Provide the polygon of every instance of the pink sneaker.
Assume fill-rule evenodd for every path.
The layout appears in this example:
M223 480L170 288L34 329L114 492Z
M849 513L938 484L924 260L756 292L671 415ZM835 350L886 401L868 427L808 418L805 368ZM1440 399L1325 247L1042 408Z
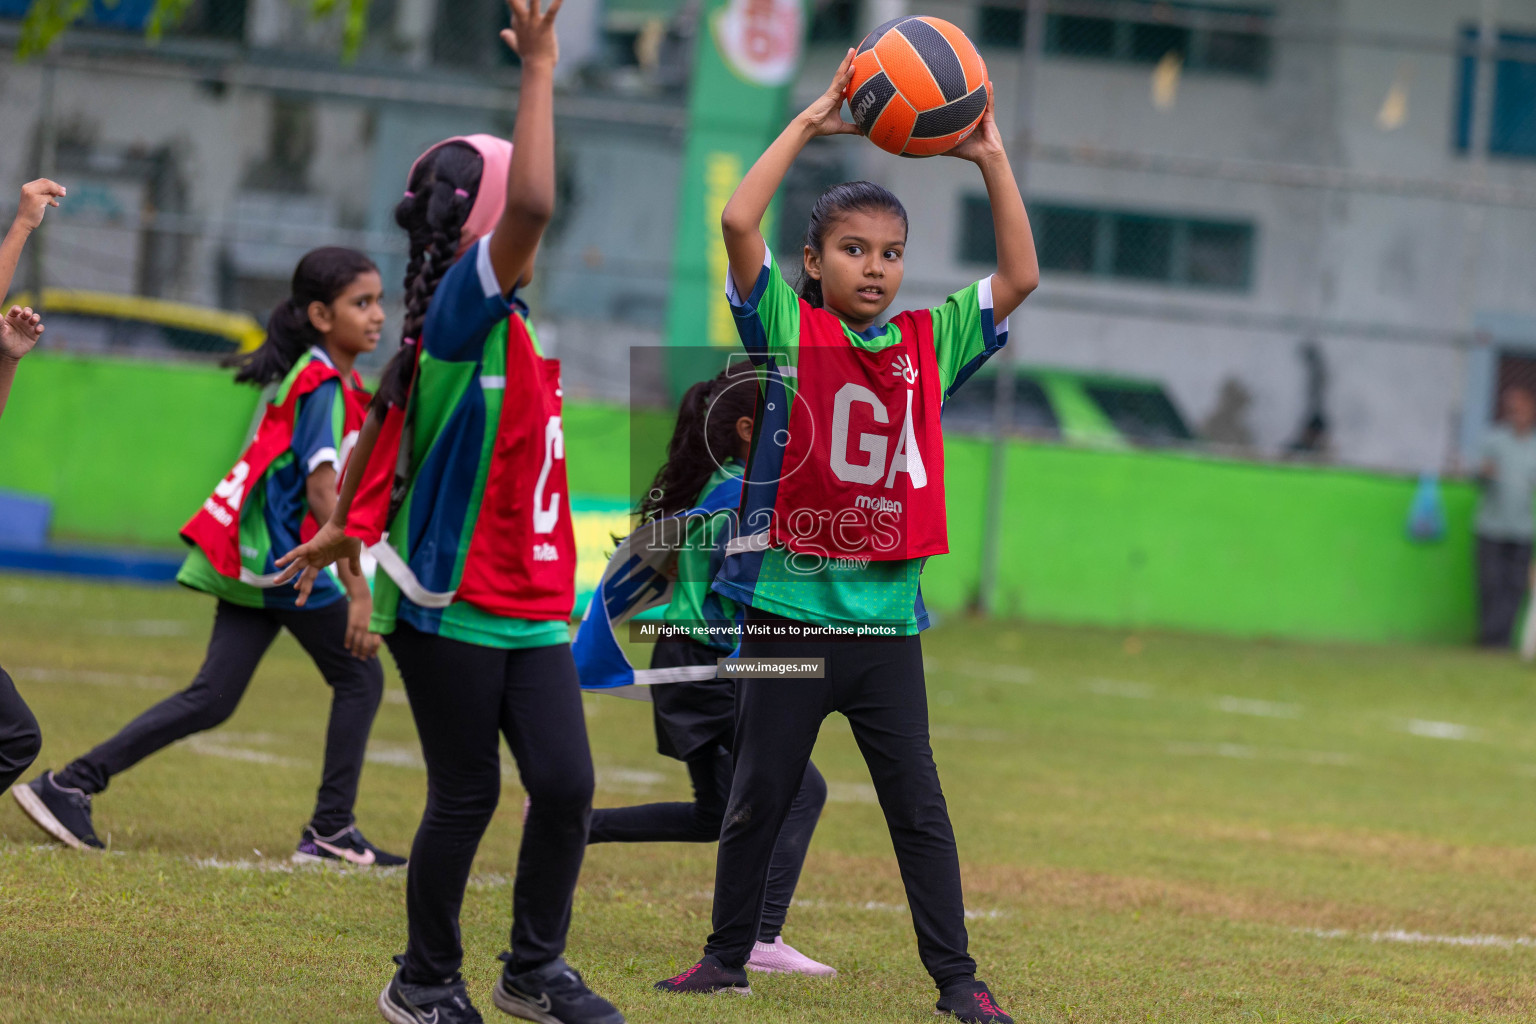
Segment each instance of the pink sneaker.
M837 972L833 967L817 962L785 943L781 936L776 936L772 943L756 942L745 966L750 970L765 972L799 974L811 976L835 977Z

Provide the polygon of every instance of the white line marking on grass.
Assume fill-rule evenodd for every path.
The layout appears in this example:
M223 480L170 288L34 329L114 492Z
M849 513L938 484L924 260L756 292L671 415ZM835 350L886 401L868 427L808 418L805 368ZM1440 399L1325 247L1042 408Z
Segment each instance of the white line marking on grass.
M984 680L1009 683L1019 685L1029 685L1035 681L1036 674L1032 669L1022 666L996 665L984 662L962 660L940 667L956 674Z
M1241 698L1233 696L1220 696L1216 703L1218 710L1228 713L1277 718L1298 718L1301 713L1301 707L1296 704L1255 699Z
M930 737L936 739L955 740L969 742L1012 742L1017 738L1014 734L1005 730L967 727L940 724L930 726Z
M827 801L832 802L874 804L878 804L878 796L873 786L869 783L853 782L840 782L828 780L826 784L828 790Z
M185 635L190 632L189 624L180 620L149 620L101 620L91 625L90 631L101 635L120 636L165 637Z
M667 781L667 776L656 772L616 767L597 766L595 770L595 780L597 788L614 792L641 794L647 794L657 786Z
M9 603L37 606L52 606L77 607L83 604L83 596L78 592L67 592L61 593L56 591L19 585L9 585L0 589L0 598Z
M877 901L854 902L807 899L794 899L791 904L798 907L844 910L851 909L877 913L909 913L908 904ZM999 909L977 909L968 907L964 911L965 918L969 920L997 919L1012 916L1010 911ZM703 893L701 897L712 899L713 893Z
M1345 766L1357 763L1356 757L1349 753L1326 751L1292 750L1280 748L1263 748L1231 743L1170 743L1166 749L1168 754L1176 756L1209 756L1248 760L1257 759L1273 759L1297 761L1311 764L1333 766Z
M200 734L186 739L180 742L195 754L273 766L293 767L307 765L305 760L291 758L247 747L232 745L231 741L268 742L273 738L265 734Z
M239 871L293 873L295 867L291 862L281 861L253 861L245 860L225 861L218 858L198 858L191 861L197 868L226 871Z
M386 703L398 705L408 705L409 703L407 695L403 689L397 689L391 688L386 690L382 699Z
M190 862L197 868L220 871L293 874L297 872L324 870L341 874L384 879L404 873L404 866L352 867L340 861L323 861L315 863L296 864L289 860L262 859L252 860L241 859L228 861L217 858L195 858Z
M369 742L364 758L368 762L420 770L424 770L425 762L418 748L405 745L399 745L375 742Z
M1476 739L1481 731L1473 727L1457 723L1415 719L1409 719L1403 725L1403 730L1413 735L1429 738L1452 740L1469 740Z
M1439 935L1396 929L1366 933L1356 933L1340 929L1299 929L1300 933L1319 938L1358 938L1374 942L1385 942L1409 944L1430 944L1507 949L1522 947L1536 947L1536 939L1524 936L1509 937L1494 935Z
M145 689L168 689L176 686L176 680L166 676L133 674L103 671L63 669L36 667L19 667L10 671L14 679L40 683L73 682L109 686L128 686Z
M1237 759L1252 759L1258 757L1258 750L1250 746L1228 743L1211 744L1189 743L1170 743L1166 749L1169 754L1180 756L1216 756Z
M1141 682L1097 678L1087 680L1082 684L1086 690L1097 695L1137 699L1149 699L1155 695L1155 688L1149 684Z

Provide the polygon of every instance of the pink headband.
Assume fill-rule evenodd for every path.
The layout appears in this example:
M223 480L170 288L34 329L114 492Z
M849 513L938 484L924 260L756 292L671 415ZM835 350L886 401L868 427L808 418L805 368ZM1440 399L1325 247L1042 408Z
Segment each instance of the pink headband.
M486 133L447 138L431 146L412 164L407 180L411 181L420 162L437 149L449 143L462 143L470 146L481 156L483 163L481 181L470 212L461 231L459 250L460 255L479 239L492 231L499 220L504 206L513 145L507 140Z

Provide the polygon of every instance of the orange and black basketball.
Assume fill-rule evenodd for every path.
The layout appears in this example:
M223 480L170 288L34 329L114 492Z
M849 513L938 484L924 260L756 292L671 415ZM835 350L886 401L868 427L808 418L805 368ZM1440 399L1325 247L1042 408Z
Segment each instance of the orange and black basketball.
M879 147L894 154L918 157L944 153L964 140L979 124L987 103L987 72L982 58L964 33L953 24L935 17L913 16L894 19L873 30L859 45L853 65L854 73L845 95L859 130Z

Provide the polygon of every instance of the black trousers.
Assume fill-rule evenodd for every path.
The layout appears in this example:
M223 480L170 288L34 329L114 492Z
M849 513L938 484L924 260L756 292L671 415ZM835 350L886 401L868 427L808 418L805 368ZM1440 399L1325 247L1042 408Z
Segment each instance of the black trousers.
M728 747L716 742L711 749L697 750L685 757L694 793L693 803L665 802L626 807L593 809L587 842L715 842L719 839L731 787L732 755ZM769 868L757 938L770 944L782 931L812 836L826 800L826 784L818 770L809 761L775 845ZM705 646L685 639L658 643L651 667L669 667L681 664L713 664L719 654ZM687 697L693 693L730 694L735 682L719 679L712 684L666 684L653 687L653 702L666 703L663 697ZM735 728L729 726L719 738L731 744ZM700 702L706 711L718 702L711 699ZM668 692L686 686L683 695ZM658 719L658 735L664 727Z
M568 644L509 650L474 645L423 633L401 622L387 639L403 678L427 763L427 804L412 847L407 878L408 944L403 963L406 982L437 985L457 976L463 957L458 919L475 852L497 806L501 791L499 744L504 735L531 803L520 847L513 892L512 971L521 972L542 966L563 954L576 884L584 854L594 781L579 684Z
M41 749L41 733L36 719L17 691L10 676L0 667L0 793L4 793L30 766Z
M1477 540L1477 559L1479 602L1479 643L1485 646L1506 646L1510 644L1520 607L1528 591L1533 545L1527 542L1497 540L1480 536Z
M312 825L320 835L330 835L350 826L369 733L383 693L383 671L377 658L361 661L344 648L349 603L344 599L310 610L255 609L219 600L204 662L191 686L146 710L111 738L56 774L57 781L92 794L106 790L112 777L179 739L218 726L231 716L245 693L257 667L281 629L286 628L310 656L333 692L321 780Z
M718 851L712 933L704 950L729 966L741 966L751 953L776 840L800 785L823 718L835 711L845 714L867 765L892 839L913 920L920 959L940 989L975 976L975 961L969 956L957 849L929 740L926 693L919 637L899 640L846 642L745 640L741 658L825 658L825 679L738 679L735 773ZM784 622L781 617L749 608L747 622Z

